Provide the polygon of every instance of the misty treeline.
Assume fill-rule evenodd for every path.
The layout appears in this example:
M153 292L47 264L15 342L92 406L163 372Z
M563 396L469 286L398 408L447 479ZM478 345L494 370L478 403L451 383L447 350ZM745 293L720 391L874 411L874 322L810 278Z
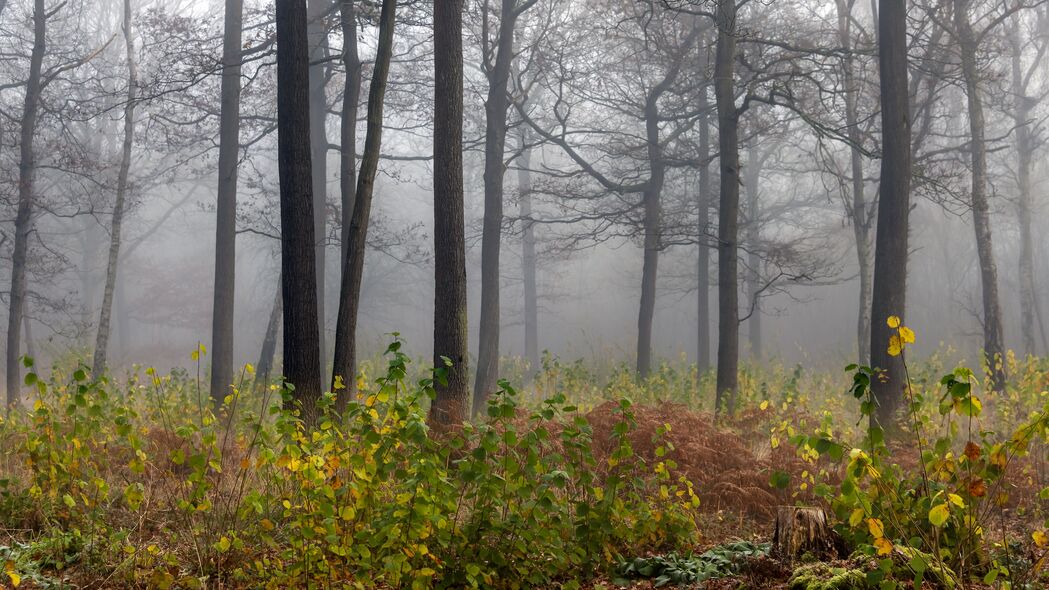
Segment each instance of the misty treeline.
M619 263L620 280L585 285L599 308L601 291L624 289L637 324L631 347L637 374L646 377L660 361L660 311L673 307L700 370L716 370L717 408L733 411L742 352L756 359L779 352L765 341L763 324L820 300L822 289L849 294L849 322L830 326L799 325L797 340L814 352L828 333L847 334L848 358L888 371L874 386L884 412L892 412L904 382L902 360L887 353L888 319L918 305L930 333L977 341L997 389L1004 387L1007 344L1028 355L1047 352L1043 294L1049 274L1045 240L1037 239L1045 202L1049 8L1040 0L716 1L682 0L381 0L174 1L124 0L0 0L0 246L5 280L7 405L20 404L22 356L83 355L97 375L136 358L133 329L199 339L208 352L212 397L223 400L248 349L261 379L284 375L308 417L323 391L335 391L340 405L354 398L360 360L372 350L361 332L364 315L395 331L433 322L432 353L438 376L432 419L459 422L498 388L502 362L513 350L535 371L561 317L557 306L587 306L588 293L564 294L572 274L593 277L591 264Z

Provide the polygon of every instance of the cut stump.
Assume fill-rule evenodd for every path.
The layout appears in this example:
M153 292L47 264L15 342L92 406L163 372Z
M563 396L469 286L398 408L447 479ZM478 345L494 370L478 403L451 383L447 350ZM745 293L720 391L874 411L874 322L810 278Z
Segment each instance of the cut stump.
M807 553L819 558L836 557L841 543L840 536L830 527L826 512L821 508L786 506L778 506L773 541L773 552L781 558L793 560Z

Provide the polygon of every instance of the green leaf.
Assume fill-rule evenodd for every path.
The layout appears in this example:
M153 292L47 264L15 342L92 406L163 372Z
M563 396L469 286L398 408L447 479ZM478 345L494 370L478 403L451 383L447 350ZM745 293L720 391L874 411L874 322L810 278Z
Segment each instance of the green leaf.
M949 507L945 504L938 504L929 511L928 518L931 524L937 527L942 527L947 521L950 515Z
M777 470L772 473L770 477L770 484L773 488L780 489L784 489L789 485L791 477L789 473Z

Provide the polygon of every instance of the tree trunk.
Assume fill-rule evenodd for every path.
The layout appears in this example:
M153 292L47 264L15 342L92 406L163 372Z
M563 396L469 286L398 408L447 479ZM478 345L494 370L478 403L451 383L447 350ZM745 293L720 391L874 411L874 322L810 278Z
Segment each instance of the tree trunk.
M256 390L260 390L268 384L273 370L276 347L282 311L282 291L281 286L282 280L278 277L278 282L261 349L256 369L255 386Z
M11 263L12 267L6 356L7 406L8 410L20 402L21 372L20 354L21 346L21 327L23 322L26 288L26 266L34 203L34 180L36 169L34 142L40 100L42 63L46 47L46 25L47 13L44 0L34 0L33 24L34 28L34 37L20 126L20 139L18 205L15 221L15 238Z
M1017 207L1017 218L1019 229L1020 247L1018 265L1018 271L1023 350L1026 355L1036 355L1035 333L1037 320L1033 257L1031 176L1032 151L1030 116L1032 101L1026 94L1027 90L1022 65L1023 42L1019 27L1019 15L1013 14L1009 35L1013 52L1011 58L1011 86L1014 102L1012 115L1015 131L1015 144L1017 156L1016 167L1018 196Z
M96 376L102 375L106 368L108 344L111 330L111 317L113 298L118 270L122 228L134 136L134 119L137 97L138 73L134 47L132 28L131 0L123 0L123 24L128 72L128 85L124 115L124 132L111 227L106 276L91 372Z
M357 173L356 152L357 137L356 131L361 85L361 71L362 65L359 58L357 42L356 15L354 0L341 0L340 5L343 42L343 62L345 73L340 133L341 249L340 261L346 261L349 252L350 230L356 198Z
M361 285L366 252L368 227L376 173L380 155L384 99L393 45L393 34L395 26L396 0L383 0L379 26L379 37L376 60L369 90L367 128L365 145L349 234L349 252L344 261L340 291L332 377L332 391L336 391L335 383L341 375L345 389L337 392L337 409L344 409L348 401L356 392L356 341L357 319L361 293Z
M843 61L843 74L846 125L850 148L850 157L852 196L849 214L853 227L859 275L859 291L857 321L857 344L860 365L870 363L871 297L871 265L870 222L865 195L863 156L860 150L862 139L859 127L858 107L859 87L855 77L854 63L855 59L852 52L852 8L855 0L837 0L839 43L846 52Z
M719 314L717 374L716 383L716 412L726 411L733 414L738 385L739 336L738 279L739 156L738 149L738 112L734 103L734 65L736 49L736 18L737 6L733 0L717 3L716 20L718 31L715 68L715 94L719 125L719 155L720 177L718 227L718 288Z
M811 508L791 506L778 506L773 539L773 554L790 561L799 558L807 553L822 558L839 558L837 548L841 543L840 538L830 526L826 512L821 508Z
M524 221L522 241L522 257L524 292L524 311L525 355L529 363L530 371L534 374L540 371L538 336L537 262L534 223L531 219L532 213L531 175L530 171L532 150L528 145L527 127L522 126L520 134L521 153L518 174L518 186L520 194L520 214Z
M467 415L469 396L467 381L467 309L462 152L463 92L462 20L463 0L436 0L433 11L435 87L434 100L434 230L435 250L434 366L440 373L435 383L436 396L430 410L430 421L441 428L464 421Z
M983 102L979 88L979 75L977 63L977 40L969 19L970 0L955 0L955 12L954 17L960 52L962 69L967 99L970 132L971 178L971 192L973 217L982 288L984 348L994 390L999 392L1004 391L1005 383L1003 333L997 280L997 271L993 252L990 213L987 191L987 156Z
M280 183L284 344L284 379L294 386L293 399L301 405L301 415L308 424L316 418L316 404L322 393L319 352L318 295L317 291L315 245L310 148L310 128L309 63L306 0L276 0L278 148L278 163Z
M761 294L761 274L759 270L761 259L758 251L760 240L760 213L759 209L760 177L763 164L763 157L753 145L748 151L748 160L744 173L747 198L747 213L746 238L749 249L746 285L750 308L748 320L748 338L753 358L758 359L762 358L762 333L760 300Z
M879 404L878 419L885 426L889 425L903 397L905 374L902 358L889 355L887 351L891 330L887 325L887 317L894 315L903 318L905 314L911 174L911 142L907 66L906 0L879 0L879 65L881 85L882 125L882 143L881 177L873 283L871 345L871 364L883 372L881 378L873 379L872 390Z
M699 121L699 157L700 161L698 187L698 254L697 299L698 313L697 368L702 373L709 369L711 349L710 334L710 249L709 244L711 235L710 218L710 207L712 199L710 173L710 129L709 116L706 111L709 107L707 92L705 87L700 94L700 109L703 113Z
M644 247L640 301L638 318L637 357L637 372L639 377L644 378L651 372L652 336L656 296L659 254L662 246L661 194L665 176L665 165L663 161L663 147L660 141L658 100L673 78L667 77L664 81L650 92L647 98L644 112L646 129L647 153L650 169L649 181L643 194L644 219L643 223L644 235Z
M333 6L333 0L308 0L307 30L309 53L309 76L311 160L311 180L313 200L317 305L319 371L323 374L326 363L326 252L327 230L326 218L327 212L327 163L328 141L326 128L328 108L326 92L326 85L330 70L330 50L326 20Z

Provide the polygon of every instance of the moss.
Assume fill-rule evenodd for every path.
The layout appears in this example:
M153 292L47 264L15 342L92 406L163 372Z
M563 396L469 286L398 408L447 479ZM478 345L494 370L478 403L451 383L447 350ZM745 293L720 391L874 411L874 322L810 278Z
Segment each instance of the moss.
M866 575L862 570L843 567L837 567L824 563L813 563L801 566L794 571L788 582L789 590L851 590L867 588Z
M894 549L894 558L899 567L906 568L905 572L924 568L924 579L946 590L954 590L959 584L957 575L952 569L945 565L940 565L936 563L932 555L911 547L896 545Z

